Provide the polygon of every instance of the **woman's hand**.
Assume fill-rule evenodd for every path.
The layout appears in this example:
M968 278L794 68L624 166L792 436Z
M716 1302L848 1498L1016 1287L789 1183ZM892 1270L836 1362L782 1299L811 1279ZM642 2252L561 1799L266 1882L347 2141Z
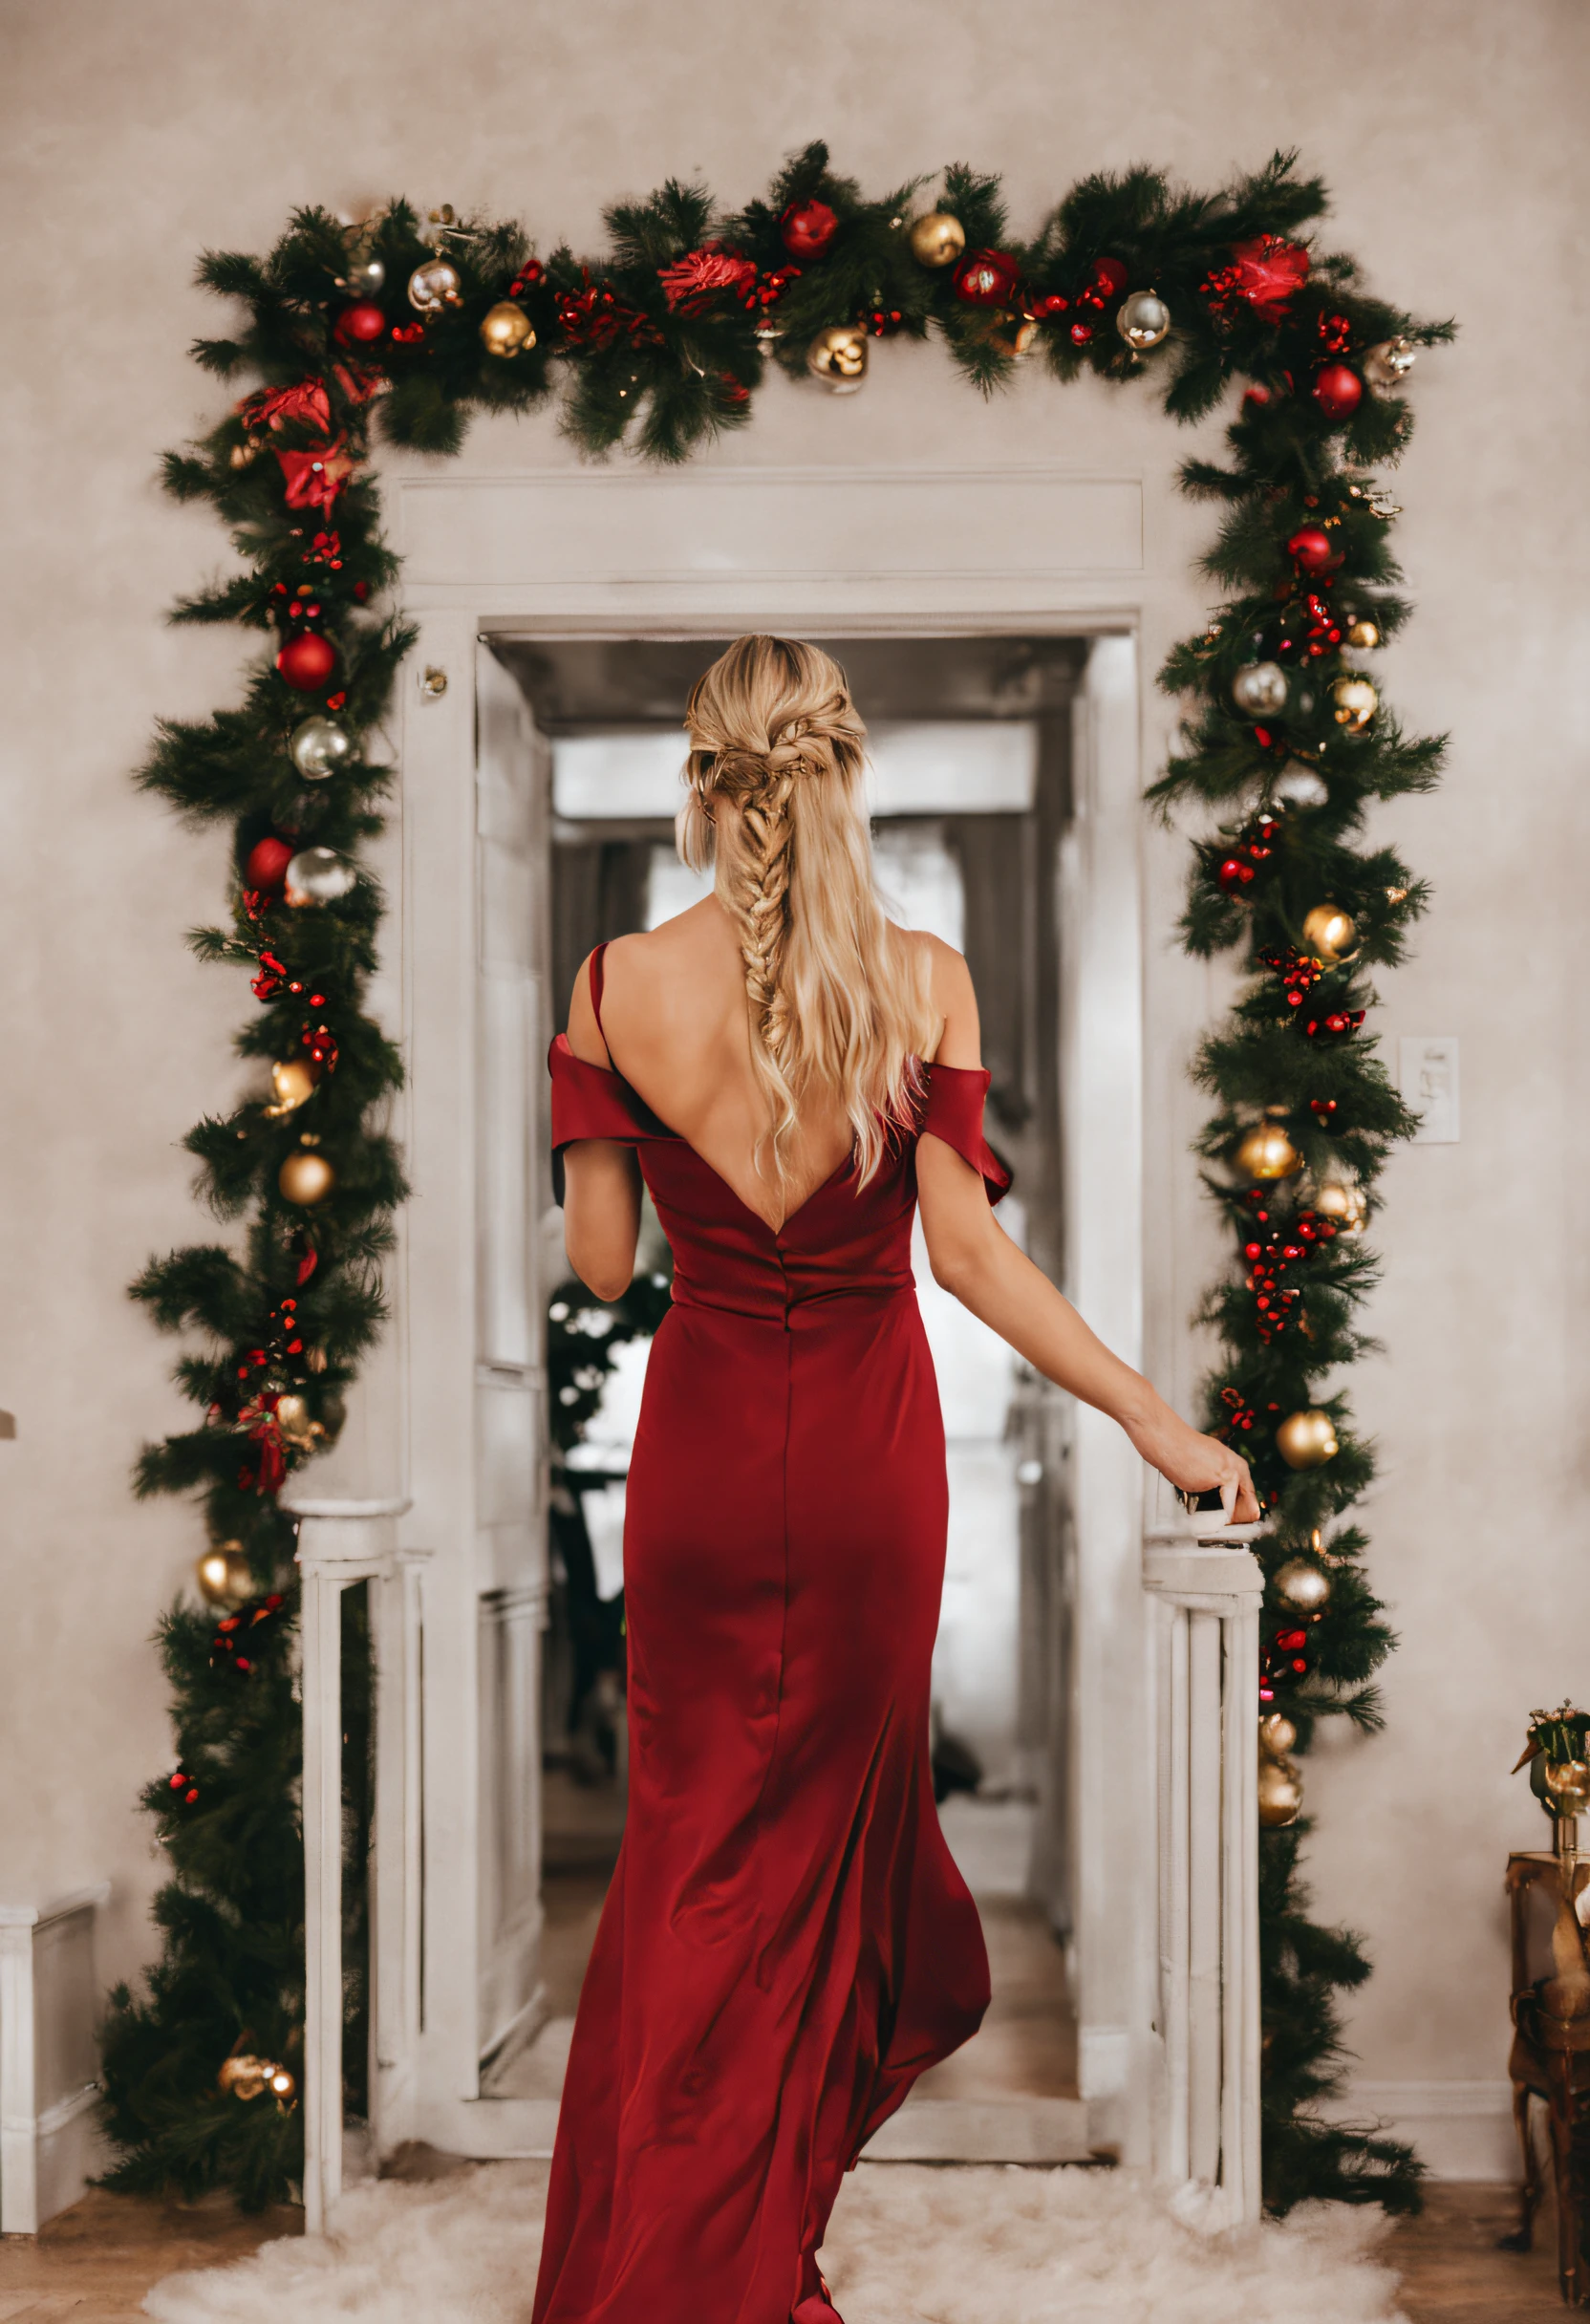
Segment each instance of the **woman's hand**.
M1127 1429L1142 1457L1180 1492L1199 1494L1219 1490L1224 1523L1257 1522L1261 1515L1247 1463L1238 1453L1216 1438L1197 1432L1163 1404L1157 1414Z

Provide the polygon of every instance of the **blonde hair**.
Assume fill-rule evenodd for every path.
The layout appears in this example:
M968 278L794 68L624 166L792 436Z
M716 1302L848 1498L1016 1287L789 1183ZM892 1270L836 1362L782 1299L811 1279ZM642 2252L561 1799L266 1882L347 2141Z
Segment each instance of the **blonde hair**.
M821 1089L836 1099L853 1128L860 1181L876 1173L892 1131L909 1124L923 1053L937 1029L930 1000L928 952L888 920L876 888L864 791L866 732L839 665L812 645L756 635L739 638L697 681L686 708L688 797L678 821L678 852L693 869L714 868L716 894L738 927L750 1013L752 1064L767 1098L774 1170L781 1184L786 1175L785 1151L804 1095Z

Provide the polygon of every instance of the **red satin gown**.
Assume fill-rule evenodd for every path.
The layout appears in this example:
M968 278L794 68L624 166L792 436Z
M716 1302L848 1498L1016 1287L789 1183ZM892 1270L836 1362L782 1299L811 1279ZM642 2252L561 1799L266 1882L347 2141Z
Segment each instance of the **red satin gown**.
M990 1996L978 1913L939 1831L928 1755L930 1670L946 1555L947 1488L941 1409L910 1267L917 1136L936 1135L978 1168L996 1201L1010 1180L981 1135L986 1071L926 1067L916 1127L863 1188L846 1162L776 1232L615 1072L578 1060L562 1035L550 1048L554 1147L592 1137L632 1144L675 1256L673 1303L653 1344L629 1478L624 1541L631 1748L627 1829L581 1994L560 2116L532 2324L836 2324L815 2258L844 2173L919 2075L977 2031ZM591 972L600 1023L601 952Z

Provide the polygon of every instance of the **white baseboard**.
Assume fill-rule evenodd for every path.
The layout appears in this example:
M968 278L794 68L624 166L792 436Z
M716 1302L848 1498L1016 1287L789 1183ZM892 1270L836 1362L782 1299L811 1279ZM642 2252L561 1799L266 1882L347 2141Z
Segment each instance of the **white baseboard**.
M1520 2163L1512 2117L1512 2085L1508 2080L1450 2080L1404 2081L1359 2080L1322 2110L1335 2120L1376 2124L1412 2144L1433 2178L1456 2181L1505 2183L1517 2180Z

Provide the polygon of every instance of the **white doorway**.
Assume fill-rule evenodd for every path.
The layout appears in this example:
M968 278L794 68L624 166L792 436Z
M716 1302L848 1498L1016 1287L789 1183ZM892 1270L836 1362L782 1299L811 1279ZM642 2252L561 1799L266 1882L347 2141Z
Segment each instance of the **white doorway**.
M546 1923L526 1877L541 1849L530 1738L539 1726L539 1629L548 1601L546 1475L536 1466L547 1388L534 1324L545 1298L542 1058L557 1011L546 889L519 930L489 926L507 886L537 896L532 858L550 843L531 785L516 800L503 768L534 765L544 745L505 654L711 640L754 625L833 638L847 658L893 638L1041 639L1072 656L1072 800L1051 873L1056 910L1073 936L1047 1052L1067 1098L1055 1164L1065 1190L1053 1268L1128 1358L1139 1345L1141 1012L1137 930L1137 678L1127 577L1141 553L1136 483L1071 478L800 478L803 524L784 525L792 485L779 476L701 472L686 477L411 480L398 484L410 600L422 629L403 718L402 979L394 999L412 1065L404 1129L418 1193L405 1217L399 1334L366 1391L398 1412L395 1445L374 1416L367 1436L415 1503L400 1531L424 1570L422 2001L377 2033L382 2145L410 2135L473 2154L546 2151L556 2116L551 2099L483 2095L482 2076L546 2014ZM1052 1786L1036 1850L1006 1840L1051 1921L1068 1929L1077 2020L1075 2086L1092 2134L1139 2148L1151 1975L1151 1865L1107 1739L1143 1706L1139 1485L1135 1466L1085 1413L1069 1431L1018 1395L994 1449L1010 1478L1068 1464L1074 1686L1067 1683L1062 1624L1021 1625L1016 1700L1057 1704L1046 1765L1032 1769L1033 1735L983 1729L983 1752L1011 1770L1010 1797ZM867 571L859 545L844 592L795 563L815 505L844 506L851 531L868 490L884 499L856 538L919 560L914 570ZM983 1684L971 1648L945 1657L939 1694L970 1723ZM747 540L792 569L749 579L733 564ZM1033 1530L1018 1527L1015 1592L1020 1603ZM556 539L560 570L524 550ZM967 559L958 577L942 572L946 541ZM977 1430L967 1453L989 1457L989 1431ZM917 843L915 872L928 874L932 838ZM1050 520L1033 550L1035 506ZM523 1312L529 1340L503 1329Z

